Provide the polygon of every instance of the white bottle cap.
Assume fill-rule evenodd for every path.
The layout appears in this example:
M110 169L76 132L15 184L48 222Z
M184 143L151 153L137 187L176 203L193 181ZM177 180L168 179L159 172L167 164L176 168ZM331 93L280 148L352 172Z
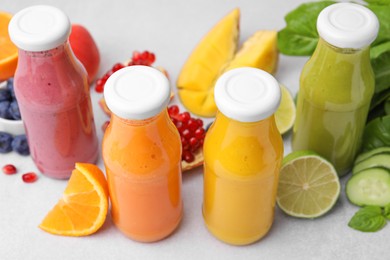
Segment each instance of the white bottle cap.
M231 70L223 74L216 82L214 94L217 107L224 115L232 119L242 122L255 122L266 118L270 116L275 112L279 105L281 97L281 92L279 84L273 76L266 72L259 69L246 67Z
M12 18L9 24L9 31L10 37L14 44L19 48L28 51L43 51L52 49L59 46L67 41L70 33L71 27L70 21L64 12L57 8L45 5L36 5L24 9L15 14Z
M376 39L379 28L379 23L375 14L369 9L358 4L348 3L338 3L329 6L322 10L317 19L317 29L320 36L327 42L339 48L348 48L359 49L369 45Z
M169 82L166 76L158 70L148 66L130 66L119 70L110 76L105 84L104 91L104 98L109 109L116 115L124 119L137 120L147 119L156 115L159 113L168 105L170 97L170 89Z

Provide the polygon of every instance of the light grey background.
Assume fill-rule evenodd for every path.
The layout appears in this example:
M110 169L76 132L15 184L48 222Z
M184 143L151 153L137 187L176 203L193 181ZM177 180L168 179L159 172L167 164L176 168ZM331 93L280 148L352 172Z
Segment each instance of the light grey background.
M0 155L0 166L11 162L19 168L19 174L12 176L0 174L0 259L355 259L388 259L390 252L389 242L390 227L385 227L382 231L375 233L362 233L351 229L346 225L358 208L351 205L345 197L344 184L348 177L342 180L343 188L341 197L334 209L324 217L314 220L302 220L286 216L277 208L273 227L267 236L255 244L239 247L227 245L214 238L204 227L201 210L203 188L202 168L183 173L184 216L180 226L174 234L166 239L157 243L145 244L132 241L121 234L114 226L109 215L101 230L91 236L78 238L55 236L41 231L37 226L60 197L66 185L66 181L54 180L41 175L36 183L26 184L21 181L21 173L29 171L37 171L30 157L23 157L13 153ZM118 0L106 1L102 0L56 1L0 0L0 10L15 13L22 8L35 4L49 4L59 7L67 13L73 23L78 23L87 27L97 42L102 58L99 76L106 72L114 63L128 60L134 50L148 50L154 52L157 57L156 65L162 66L167 69L171 77L173 88L181 68L191 51L203 36L226 14L236 7L241 8L241 42L258 30L269 29L278 30L284 27L284 15L302 2L301 0L277 0L273 1L259 0L190 0L186 1L174 0L154 0L134 1ZM288 57L281 55L276 78L295 94L298 88L299 74L307 57ZM108 119L98 106L97 101L102 96L91 89L98 134L101 141L102 136L101 125ZM285 154L290 152L290 135L285 138ZM103 169L102 159L97 164ZM175 98L174 103L180 102Z

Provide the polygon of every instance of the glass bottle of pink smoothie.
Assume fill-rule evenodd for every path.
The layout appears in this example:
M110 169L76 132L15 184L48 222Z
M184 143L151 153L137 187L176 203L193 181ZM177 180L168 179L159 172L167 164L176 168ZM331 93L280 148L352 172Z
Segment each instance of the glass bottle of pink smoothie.
M62 179L70 177L71 172L74 167L75 162L93 162L97 159L98 151L98 145L86 72L84 68L74 55L68 42L71 26L68 17L60 10L54 7L41 5L26 8L15 14L9 25L10 38L19 49L19 58L14 80L15 92L26 131L32 158L39 170L44 174L50 177Z

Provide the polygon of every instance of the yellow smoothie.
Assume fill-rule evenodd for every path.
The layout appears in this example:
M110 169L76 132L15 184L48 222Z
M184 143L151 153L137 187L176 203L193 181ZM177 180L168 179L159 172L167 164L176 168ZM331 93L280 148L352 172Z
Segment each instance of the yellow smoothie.
M206 224L211 233L224 242L236 245L243 245L252 243L263 237L269 230L273 222L279 170L283 154L283 142L280 134L277 129L273 115L258 122L240 122L229 118L220 112L218 112L215 122L210 128L206 136L204 146L204 192L203 215Z

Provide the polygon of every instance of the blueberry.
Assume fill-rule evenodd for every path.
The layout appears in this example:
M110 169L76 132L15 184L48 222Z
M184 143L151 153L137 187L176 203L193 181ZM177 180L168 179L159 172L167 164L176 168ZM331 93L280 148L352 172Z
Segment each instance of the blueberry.
M13 99L14 98L15 100L14 85L14 78L9 78L7 81L7 85L6 87L10 93Z
M19 136L15 136L12 142L12 147L14 151L21 155L28 155L30 154L29 147L27 140L26 135L17 135Z
M13 139L12 135L9 134L5 132L0 132L0 153L7 153L11 151L12 151L12 143Z
M12 119L12 117L9 113L9 108L11 103L8 101L1 101L0 104L0 117L6 119Z
M21 120L21 115L20 113L18 104L16 100L12 101L9 107L9 115L15 120Z
M12 97L11 98L11 93L8 89L4 88L1 88L0 91L0 102L5 101L11 101Z

